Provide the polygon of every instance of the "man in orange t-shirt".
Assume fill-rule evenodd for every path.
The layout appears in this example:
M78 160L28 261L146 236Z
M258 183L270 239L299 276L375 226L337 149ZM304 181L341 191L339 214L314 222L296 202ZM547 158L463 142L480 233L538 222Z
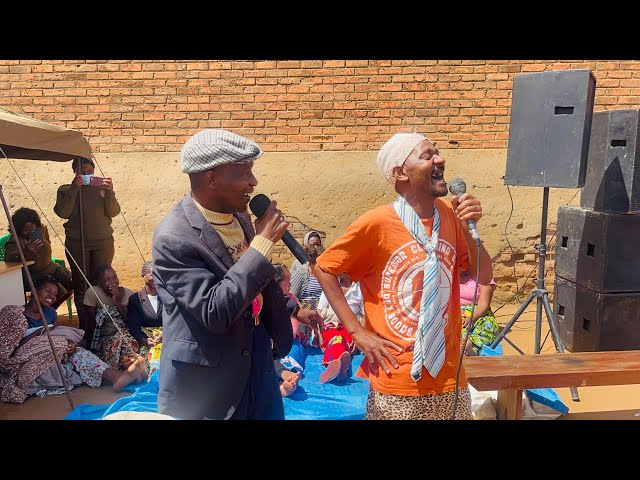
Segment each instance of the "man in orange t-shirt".
M371 381L366 407L366 419L452 419L457 369L460 357L461 318L459 300L459 271L467 269L482 284L489 284L493 275L490 255L480 245L480 271L476 273L478 250L467 226L467 219L481 219L482 209L479 201L469 194L451 198L451 202L438 198L447 195L447 185L444 180L444 160L430 140L416 133L398 133L386 142L378 154L378 165L383 176L395 187L398 197L394 203L375 208L360 216L317 260L316 276L332 307L358 347L367 357L356 374ZM366 315L365 326L361 326L349 307L336 278L337 274L346 274L361 285ZM471 419L471 402L466 380L462 370L455 418Z

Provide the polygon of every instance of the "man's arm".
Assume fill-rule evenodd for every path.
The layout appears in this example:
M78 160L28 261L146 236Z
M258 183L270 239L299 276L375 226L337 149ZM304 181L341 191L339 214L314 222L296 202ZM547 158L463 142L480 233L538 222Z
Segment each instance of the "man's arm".
M318 281L322 288L322 290L333 310L336 314L340 321L351 336L356 333L363 328L349 306L342 289L336 276L323 270L317 265L314 273Z
M460 225L463 232L469 254L469 266L468 271L472 278L478 278L481 285L489 285L493 276L492 261L482 242L480 242L480 269L478 273L478 247L471 235L468 228L467 221L472 219L478 222L482 216L482 207L480 201L472 195L468 193L464 193L460 198L454 195L451 199L451 203Z
M275 269L263 254L253 248L249 248L222 278L213 274L196 249L181 237L172 233L162 233L153 239L154 276L159 287L167 292L183 310L195 320L201 322L214 333L225 333L241 316L250 305L253 300L275 274Z
M380 365L388 375L390 372L389 365L396 369L400 366L387 348L392 348L398 352L403 351L401 347L363 328L349 306L336 276L323 270L320 266L316 265L314 273L333 310L352 338L358 348L362 351L369 361L371 370L375 373Z
M480 241L480 266L479 277L477 276L478 247L468 230L463 229L464 235L469 253L469 267L468 272L472 278L479 278L479 284L488 285L493 277L492 262L490 255L485 248L483 243Z

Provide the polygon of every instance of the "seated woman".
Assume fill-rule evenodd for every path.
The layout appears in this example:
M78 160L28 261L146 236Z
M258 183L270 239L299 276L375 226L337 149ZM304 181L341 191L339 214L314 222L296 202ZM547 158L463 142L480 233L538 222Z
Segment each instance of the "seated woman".
M0 310L0 387L2 391L0 395L0 402L21 403L30 395L43 390L56 390L64 387L43 325L29 332L29 322L34 320L33 313L37 310L36 295L43 310L56 312L51 307L57 294L55 280L43 278L35 285L36 293L26 306L8 305ZM102 383L111 384L116 392L133 382L143 381L146 377L146 372L139 361L133 362L126 371L120 373L90 352L77 346L84 331L75 328L55 326L57 315L52 321L51 333L55 351L62 365L65 378L73 385L85 384L94 387L100 387Z
M131 336L137 341L141 348L140 352L144 356L148 356L150 362L157 362L159 359L162 337L162 305L159 299L152 274L153 263L149 261L144 263L142 267L141 275L145 283L145 287L130 297L128 302L126 323Z
M43 314L47 323L50 328L55 326L57 322L57 314L56 309L51 306L55 301L58 295L57 282L51 277L45 275L34 280L34 286L37 292L47 300L46 302L40 302ZM28 328L25 335L31 334L34 331L42 328L42 324L40 312L33 296L30 301L26 304L24 311L24 315L28 323Z
M45 275L52 277L57 283L59 294L51 306L54 310L68 299L73 293L71 271L52 261L52 251L50 238L46 226L42 224L39 216L36 211L22 206L11 216L26 260L36 262L28 267L34 280ZM15 237L11 235L5 246L5 262L17 262L21 261ZM25 279L24 284L28 290L28 283Z
M316 264L316 259L324 250L320 235L317 231L311 231L306 234L303 241L304 247L311 261L302 265L296 258L291 267L291 292L299 298L303 307L316 310L322 291L322 290L313 272Z
M137 358L144 360L140 355L140 344L131 335L126 325L126 321L128 313L127 307L129 299L135 292L127 288L120 286L116 271L109 265L101 265L96 268L96 276L97 284L88 289L84 298L84 304L87 308L89 322L96 326L92 334L90 349L112 367L119 370L127 367Z
M490 285L477 285L476 307L473 313L473 319L471 319L476 281L465 271L460 271L460 299L462 318L462 343L466 337L466 330L471 321L473 328L465 345L462 346L467 355L477 355L482 347L490 345L495 339L499 333L499 326L490 307L496 284L492 278Z

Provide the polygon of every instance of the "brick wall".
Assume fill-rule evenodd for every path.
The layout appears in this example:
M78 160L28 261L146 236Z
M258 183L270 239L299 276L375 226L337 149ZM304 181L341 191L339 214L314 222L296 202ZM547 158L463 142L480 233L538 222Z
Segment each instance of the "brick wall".
M597 79L596 110L640 107L640 61L614 61L418 60L204 61L0 60L0 107L83 131L96 152L177 152L186 139L197 130L206 127L228 128L258 141L267 151L374 150L394 131L416 129L450 148L507 148L513 74L524 72L590 67Z

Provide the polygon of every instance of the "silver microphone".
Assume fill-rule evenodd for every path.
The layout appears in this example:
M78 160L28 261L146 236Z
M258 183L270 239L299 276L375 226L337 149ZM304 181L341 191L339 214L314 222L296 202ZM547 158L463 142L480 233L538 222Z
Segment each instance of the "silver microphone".
M451 194L459 197L466 193L466 184L459 176L449 182L449 190ZM470 233L472 237L479 246L480 243L480 238L476 227L476 223L474 219L468 219L467 223Z

